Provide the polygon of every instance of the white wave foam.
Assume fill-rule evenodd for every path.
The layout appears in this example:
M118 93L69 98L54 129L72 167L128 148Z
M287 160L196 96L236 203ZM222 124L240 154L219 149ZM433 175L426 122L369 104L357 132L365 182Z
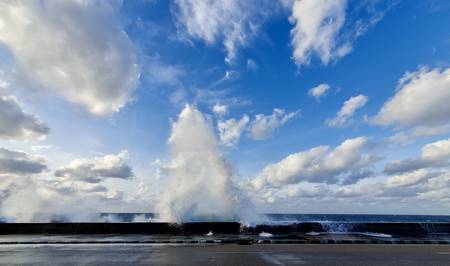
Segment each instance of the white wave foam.
M264 232L259 233L259 236L262 237L269 238L273 236L271 233L269 233L262 231Z

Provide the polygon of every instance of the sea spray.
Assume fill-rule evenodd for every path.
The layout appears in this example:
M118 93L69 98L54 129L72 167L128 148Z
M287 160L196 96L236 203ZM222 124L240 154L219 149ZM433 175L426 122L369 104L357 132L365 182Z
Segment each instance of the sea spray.
M194 106L186 105L180 114L177 121L173 122L171 135L168 142L170 146L172 159L166 169L171 179L162 196L157 208L161 221L172 222L217 221L239 221L245 216L252 212L244 196L232 182L232 172L227 162L223 157L218 146L215 134L209 121Z
M40 180L30 177L17 178L9 177L1 179L0 186L0 219L7 222L100 222L99 205L101 198L94 195L88 194L78 197L74 197L74 193L67 189L63 191L56 190L52 183L48 181Z

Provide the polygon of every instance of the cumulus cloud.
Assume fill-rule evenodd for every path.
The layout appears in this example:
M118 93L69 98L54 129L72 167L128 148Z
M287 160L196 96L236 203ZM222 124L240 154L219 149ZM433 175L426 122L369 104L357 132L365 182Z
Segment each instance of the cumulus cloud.
M330 87L328 84L324 83L312 88L308 91L308 95L314 98L318 101L324 96L325 96L327 92L330 88Z
M271 203L283 201L290 202L297 199L305 200L308 199L323 199L327 197L331 194L331 190L327 186L326 184L304 182L300 182L300 183L277 188L267 188L257 193L253 196L257 201Z
M133 177L133 172L131 167L126 162L128 155L128 151L122 151L117 154L111 154L100 157L96 157L92 159L75 159L66 166L55 171L55 176L64 178L70 180L76 180L91 183L97 183L109 178L129 179L129 178Z
M48 126L46 125L35 116L26 112L25 111L22 105L18 102L16 98L11 96L4 96L0 95L0 138L13 139L27 139L40 138L44 137L48 134L49 130Z
M368 97L364 95L359 95L350 98L346 101L344 103L342 107L335 117L326 121L327 125L332 127L345 125L358 109L362 108L367 102L368 101Z
M285 6L290 6L291 12L289 20L293 26L291 33L291 44L293 48L293 58L298 67L305 65L309 65L312 59L316 57L325 65L338 60L351 52L353 42L370 28L380 21L388 10L395 5L395 1L386 5L380 4L381 1L365 1L359 5L348 5L348 0L324 0L320 1L312 0L296 0L294 1L283 1ZM351 16L346 16L346 12L354 14L363 13L368 17L365 19L353 19L360 16L353 15Z
M360 181L356 183L338 187L334 190L334 196L338 198L345 198L366 197L370 197L370 196L378 194L382 192L383 186L381 183L373 183L372 179L370 182L363 182L366 180L360 180Z
M117 6L109 1L58 1L54 0L38 1L16 1L8 0L0 2L0 40L9 50L14 58L17 75L17 80L22 80L24 84L24 89L37 89L62 96L68 101L83 107L93 114L98 115L108 115L121 109L129 100L139 78L139 68L136 63L135 52L132 44L121 27L116 12Z
M450 68L444 69L430 69L426 67L422 67L414 72L407 72L400 80L396 89L395 95L386 102L384 104L378 113L373 119L374 123L381 125L416 126L424 125L429 126L435 126L450 123L450 89Z
M446 171L427 180L426 185L426 189L422 190L417 193L417 197L421 200L440 201L450 201L450 172Z
M391 143L398 144L409 144L413 142L418 138L427 137L445 134L445 133L450 132L450 124L445 125L431 126L418 126L411 129L406 130L398 132L388 138Z
M268 8L271 1L263 1L215 0L214 1L194 0L175 0L173 11L180 31L194 38L202 40L209 44L213 44L219 41L222 42L227 54L225 61L231 63L235 58L239 48L247 46L251 38L256 35L258 29L273 8Z
M294 184L302 181L315 182L338 183L344 181L349 175L355 171L367 168L379 159L379 158L372 154L372 146L368 138L364 137L357 137L359 138L347 139L334 149L328 146L319 146L308 150L295 153L289 155L279 162L267 165L252 181L253 185L257 190L265 186L277 187L289 184Z
M250 130L250 135L253 139L258 140L266 139L273 135L273 134L277 129L285 124L292 119L295 118L298 112L294 112L286 113L286 111L282 109L274 108L272 115L257 114L252 122L251 122L249 130Z
M446 201L450 200L450 172L445 172L428 179L426 185L427 189L418 193L418 198L422 200L441 201Z
M242 133L246 128L250 120L248 116L249 115L243 115L241 119L237 120L233 118L223 121L219 121L217 125L219 131L221 143L227 146L235 146L238 142Z
M387 180L385 185L389 188L405 186L409 186L417 184L425 180L430 177L430 173L426 170L424 169L421 169L414 171L397 175L390 176Z
M323 184L316 184L312 183L302 182L303 183L293 185L289 185L286 190L286 196L290 197L303 198L311 198L322 197L326 194L330 192L329 191Z
M8 175L6 176L15 175L24 175L37 174L43 172L47 167L43 161L43 159L38 157L29 155L23 152L9 150L4 148L0 148L0 175Z
M384 172L388 174L402 173L419 169L431 167L439 167L447 164L450 158L450 139L446 139L435 142L426 145L422 148L420 157L418 158L394 161L389 163L385 166Z

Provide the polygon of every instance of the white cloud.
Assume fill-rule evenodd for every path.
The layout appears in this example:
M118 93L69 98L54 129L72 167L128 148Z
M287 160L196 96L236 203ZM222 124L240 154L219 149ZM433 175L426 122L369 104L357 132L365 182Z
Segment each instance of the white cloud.
M48 150L49 150L53 147L50 145L34 145L29 148L34 152L38 152Z
M400 160L391 162L386 165L384 171L389 174L406 172L424 168L433 167L438 167L442 166L446 164L450 158L450 139L445 139L428 144L422 147L421 154L419 158Z
M3 148L0 148L0 175L5 175L9 176L14 175L22 175L37 174L43 172L47 167L44 163L43 159L39 157L26 154L26 153L18 151L14 151Z
M342 186L335 188L334 192L334 196L338 198L344 198L365 197L369 197L376 194L381 193L383 188L382 184L378 183L373 183L373 181L369 179L369 182L363 182L367 180L361 180L358 182L353 184Z
M418 170L402 174L390 176L387 180L385 185L389 188L405 186L409 186L417 184L425 180L430 177L430 173L426 170L425 169L422 169Z
M204 40L207 44L213 44L221 40L227 53L226 60L229 64L233 61L239 48L247 46L250 40L258 32L258 27L262 24L269 12L274 10L269 8L270 1L256 1L222 0L211 0L207 1L201 0L176 0L173 12L178 23L178 28L181 29L193 38Z
M292 185L287 186L286 196L290 197L303 198L311 198L322 197L327 193L329 192L327 188L322 184L318 184L302 182L303 183Z
M286 1L282 0L282 4L286 7L291 7L291 14L289 20L293 26L291 33L291 44L293 48L293 58L298 67L309 65L312 59L316 57L325 65L338 60L352 51L352 43L382 19L384 15L397 2L392 2L385 5L381 3L383 1L363 1L358 5L348 5L348 0L302 0ZM359 13L364 13L365 18L358 16ZM345 14L350 12L351 16Z
M228 111L228 107L229 106L225 105L219 103L215 103L217 104L214 104L213 109L212 109L215 114L218 115L225 115Z
M219 121L217 126L219 131L221 143L227 146L235 146L239 141L240 137L242 133L246 128L250 120L248 116L247 115L243 115L241 119L239 120L234 119L234 118L223 121Z
M129 179L129 178L133 177L133 172L130 166L125 161L128 156L128 151L122 151L117 154L111 154L100 157L96 157L92 159L75 159L66 166L55 171L55 176L59 177L63 177L69 180L82 181L90 183L97 183L109 178Z
M444 173L435 177L429 179L427 183L428 186L433 189L450 188L450 172L445 172L447 173Z
M349 98L347 101L345 101L342 107L335 117L326 121L327 125L332 126L340 126L345 125L357 110L361 108L367 103L368 99L368 97L364 95L360 95Z
M49 130L48 126L41 122L37 117L26 112L25 111L22 105L18 102L16 98L11 96L4 96L0 95L0 138L13 139L24 139L43 138L48 134Z
M439 202L448 201L446 202L450 201L450 189L448 188L443 188L445 189L433 190L421 192L418 193L418 198L422 200L441 201Z
M286 113L285 110L274 108L272 115L257 114L253 120L250 125L250 135L253 139L258 140L266 139L273 135L273 134L277 129L285 124L296 116L299 112L294 112Z
M282 203L279 201L291 202L297 199L305 200L308 199L323 199L327 197L331 192L327 185L323 184L304 182L299 182L301 183L290 185L285 186L278 188L266 188L261 191L257 191L253 196L254 199L263 203L275 203L273 202Z
M447 171L431 178L427 180L426 185L427 189L422 191L418 192L418 198L422 200L441 201L450 201L450 172Z
M327 92L330 88L330 87L328 84L324 83L312 88L308 91L308 95L314 98L318 101L324 96L325 96Z
M293 54L295 62L298 66L304 65L308 65L315 54L319 57L323 64L328 64L331 60L339 58L343 56L349 52L351 48L348 43L338 44L336 40L341 29L344 24L346 16L345 12L347 4L347 0L326 0L322 1L310 0L304 0L302 1L294 1L292 8L292 14L289 18L294 27L291 31L291 43L294 49Z
M374 123L381 125L418 126L422 125L433 126L450 123L450 68L442 70L438 69L430 69L423 67L414 72L408 72L401 78L397 87L395 95L385 103L377 115L373 119Z
M132 44L121 27L116 12L116 5L108 1L58 1L54 0L40 1L14 1L9 0L0 2L0 40L10 51L14 57L17 74L17 80L22 80L24 89L47 91L62 96L68 101L84 107L91 113L97 115L107 115L120 110L129 100L139 78L139 69L136 63L135 52Z
M409 144L413 142L418 138L435 136L436 135L441 135L450 132L450 124L446 125L430 126L418 126L411 129L399 132L389 137L388 140L393 143L398 144Z
M345 180L353 171L364 169L372 165L378 158L371 153L372 147L369 140L365 137L357 137L359 138L347 139L334 149L328 146L320 146L304 151L289 155L277 163L269 164L253 179L252 183L255 188L259 189L265 186L277 187L288 184L294 184L301 181L316 182L337 183Z
M178 65L171 65L162 63L155 59L153 59L148 63L146 71L147 76L145 78L151 83L160 85L181 86L181 77L185 75L185 70L182 66Z

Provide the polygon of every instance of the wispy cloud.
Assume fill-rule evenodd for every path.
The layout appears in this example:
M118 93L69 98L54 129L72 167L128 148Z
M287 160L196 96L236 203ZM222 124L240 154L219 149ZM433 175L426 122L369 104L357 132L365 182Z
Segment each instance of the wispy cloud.
M356 111L364 106L367 102L368 101L368 97L364 95L360 95L349 98L347 101L345 101L342 107L333 119L328 119L326 122L327 125L332 127L336 126L340 126L344 125L349 122L349 121Z
M275 8L268 8L275 5L269 1L262 0L258 1L220 0L216 1L189 0L176 0L174 5L173 12L176 18L180 31L196 39L202 40L209 44L213 44L221 40L227 54L225 60L228 63L232 63L236 56L239 49L248 45L250 41L257 33L260 26Z

